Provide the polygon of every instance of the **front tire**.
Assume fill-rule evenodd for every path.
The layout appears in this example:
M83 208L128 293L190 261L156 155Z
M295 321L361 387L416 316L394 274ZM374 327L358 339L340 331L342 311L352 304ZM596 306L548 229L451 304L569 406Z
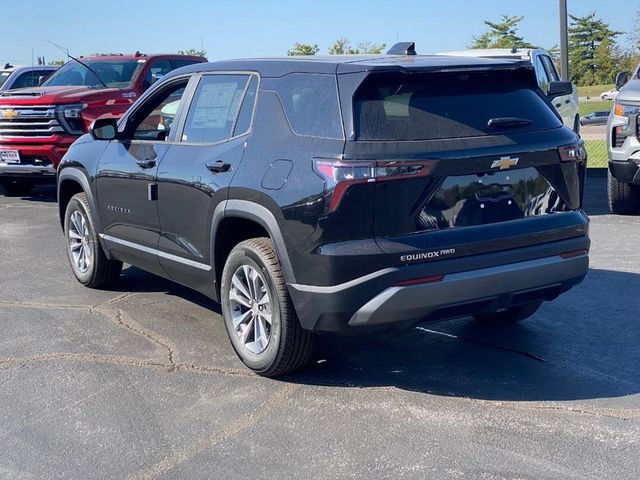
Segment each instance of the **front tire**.
M272 241L267 238L254 238L240 243L231 251L223 269L221 285L221 303L225 326L233 347L240 360L250 369L262 376L271 377L285 374L301 368L309 361L314 345L314 335L310 332L302 329L295 313Z
M119 277L123 266L122 262L108 259L105 254L99 241L95 225L94 215L85 193L78 193L72 197L67 206L65 214L64 230L67 246L67 254L74 275L79 282L88 287L93 288L105 287L115 282Z
M29 194L32 190L36 183L33 180L17 178L6 178L4 179L0 179L0 185L4 190L8 196L23 196Z
M640 202L640 187L618 181L608 170L608 199L610 211L615 214L626 215L632 215L637 213Z
M540 308L542 301L537 301L511 307L501 312L486 314L478 314L474 315L474 318L482 323L498 325L503 325L516 323L524 320L530 317Z

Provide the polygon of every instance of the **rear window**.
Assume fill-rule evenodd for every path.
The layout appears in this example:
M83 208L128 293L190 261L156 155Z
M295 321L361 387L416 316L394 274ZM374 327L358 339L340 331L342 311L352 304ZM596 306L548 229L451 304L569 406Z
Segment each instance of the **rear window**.
M492 134L518 133L560 127L562 123L533 87L534 78L529 70L466 73L374 74L366 78L354 96L354 115L357 138L361 140L428 140L484 136ZM529 120L530 124L513 128L490 129L486 126L490 119L507 117Z

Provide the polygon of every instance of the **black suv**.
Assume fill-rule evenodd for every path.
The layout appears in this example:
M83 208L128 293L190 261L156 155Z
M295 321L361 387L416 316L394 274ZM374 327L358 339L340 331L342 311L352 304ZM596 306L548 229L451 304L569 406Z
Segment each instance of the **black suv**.
M581 209L586 156L581 139L564 125L539 87L531 64L522 61L415 55L407 54L364 57L314 57L225 61L184 67L165 76L140 98L120 120L101 118L71 148L58 169L58 201L71 267L80 283L99 288L117 280L123 261L193 288L221 303L225 325L236 353L251 370L270 377L299 368L309 359L316 332L358 333L407 328L425 321L470 315L481 321L512 322L531 316L544 300L551 300L583 280L588 268L588 219ZM571 84L558 81L549 87L550 96L570 94Z

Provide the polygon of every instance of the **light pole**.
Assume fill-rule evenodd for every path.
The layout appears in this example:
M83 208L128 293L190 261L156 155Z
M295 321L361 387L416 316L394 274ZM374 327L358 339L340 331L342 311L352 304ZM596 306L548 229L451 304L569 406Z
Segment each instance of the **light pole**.
M561 71L562 79L566 81L569 79L568 44L568 25L567 4L567 0L559 0L560 20L560 43L561 65Z

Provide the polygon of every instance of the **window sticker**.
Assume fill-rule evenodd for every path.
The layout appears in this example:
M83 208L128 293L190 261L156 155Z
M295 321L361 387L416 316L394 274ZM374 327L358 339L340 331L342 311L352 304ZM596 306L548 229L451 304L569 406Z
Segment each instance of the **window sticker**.
M195 109L191 128L224 128L228 120L233 120L238 107L239 101L242 91L237 92L237 82L230 82L226 83L218 83L203 85Z

